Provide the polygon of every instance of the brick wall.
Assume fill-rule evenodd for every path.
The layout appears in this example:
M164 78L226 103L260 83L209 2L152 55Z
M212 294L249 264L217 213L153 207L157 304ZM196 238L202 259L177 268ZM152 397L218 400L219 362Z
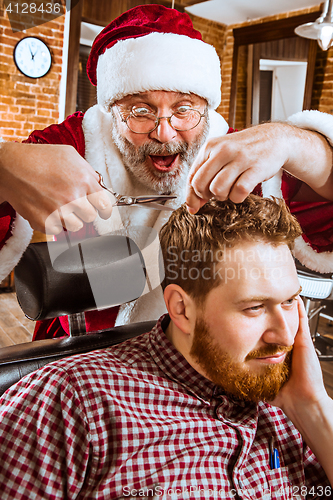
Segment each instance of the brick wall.
M316 109L333 115L333 48L332 48L325 52L318 48L316 61L315 78L311 105L312 109Z
M223 78L223 71L230 71L231 75L232 66L232 56L231 59L231 64L226 58L225 50L226 52L226 40L227 26L216 22L204 19L189 13L189 17L190 16L193 23L194 28L198 30L201 34L204 41L214 46L219 57L221 62L222 74L222 88L224 89L225 82ZM227 120L228 116L223 115L223 95L222 98L221 104L217 111L220 112Z
M59 97L62 68L62 56L64 33L64 15L41 25L31 28L25 31L13 32L3 5L0 5L0 41L1 45L0 66L0 134L5 140L22 140L28 136L31 131L44 128L50 124L58 122L59 117ZM42 78L34 79L24 76L17 68L13 59L13 53L16 43L26 36L36 36L42 39L49 46L52 56L52 66L50 72ZM25 14L17 17L16 24L17 28L22 29L22 23L26 23Z
M234 42L232 34L232 30L236 28L272 21L281 20L294 16L313 12L318 10L318 6L314 7L272 16L266 17L240 24L228 26L226 34L226 54L223 63L227 63L229 68L232 63L233 49L233 44ZM239 68L241 79L241 88L238 89L237 102L240 95L241 101L238 103L236 115L236 128L241 129L245 127L246 105L246 97L244 100L244 87L246 79L246 70L247 60L245 56L240 62L240 68ZM229 108L231 84L231 70L223 68L224 80L224 85L222 85L222 100L221 113L227 120L229 115Z

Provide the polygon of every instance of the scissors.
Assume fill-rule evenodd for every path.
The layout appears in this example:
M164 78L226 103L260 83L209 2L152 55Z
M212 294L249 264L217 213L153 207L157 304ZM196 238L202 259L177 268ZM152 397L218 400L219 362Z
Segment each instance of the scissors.
M149 208L159 210L174 211L174 208L166 206L161 203L172 199L176 199L177 197L173 195L158 195L136 196L137 197L119 194L113 191L106 186L103 179L102 174L96 171L99 177L98 182L100 186L109 192L114 195L117 200L112 206L136 206L144 208Z

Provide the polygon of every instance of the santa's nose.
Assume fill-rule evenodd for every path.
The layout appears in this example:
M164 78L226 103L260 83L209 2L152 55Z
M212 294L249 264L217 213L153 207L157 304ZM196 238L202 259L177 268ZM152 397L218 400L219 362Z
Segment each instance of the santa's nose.
M157 127L149 134L149 137L158 141L162 143L166 143L171 141L176 138L177 134L177 130L173 129L168 120L168 118L161 118L159 123Z

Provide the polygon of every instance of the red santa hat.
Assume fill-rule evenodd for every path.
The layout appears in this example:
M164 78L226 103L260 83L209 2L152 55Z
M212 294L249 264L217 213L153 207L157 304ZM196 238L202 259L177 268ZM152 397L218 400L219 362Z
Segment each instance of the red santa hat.
M221 79L220 62L214 47L202 41L200 32L194 29L189 15L156 4L138 6L127 11L109 24L96 38L93 44L87 65L87 73L92 84L97 86L98 103L106 107L127 95L155 90L172 91L197 94L207 100L209 108L214 109L219 105L221 98Z

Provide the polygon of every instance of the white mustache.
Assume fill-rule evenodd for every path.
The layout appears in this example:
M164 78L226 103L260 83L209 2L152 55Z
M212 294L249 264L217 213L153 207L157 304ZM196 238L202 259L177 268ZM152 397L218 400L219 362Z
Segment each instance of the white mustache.
M161 145L162 144L148 143L143 145L138 148L138 155L146 157L150 155L158 155L165 156L179 154L185 154L188 149L188 143L184 142L180 143L169 143Z

